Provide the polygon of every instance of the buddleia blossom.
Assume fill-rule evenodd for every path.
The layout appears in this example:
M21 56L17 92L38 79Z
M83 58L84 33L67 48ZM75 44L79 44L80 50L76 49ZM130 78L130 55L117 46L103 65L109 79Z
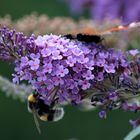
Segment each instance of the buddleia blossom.
M13 34L13 31L6 29L1 29L1 36L5 35L4 38L1 38L1 55L3 55L3 51L7 50L7 54L6 58L16 59L14 62L16 66L15 68L15 72L13 81L17 83L26 79L40 95L41 94L44 99L46 103L50 103L53 99L54 95L59 98L59 103L66 102L68 101L77 103L81 101L83 97L87 95L86 91L93 88L97 88L98 81L100 83L106 79L108 79L111 75L115 76L119 72L121 73L118 77L122 74L127 66L127 60L124 54L119 51L112 49L106 49L104 46L95 44L96 43L89 44L83 43L76 41L72 41L60 36L52 35L38 36L36 39L32 37L30 38L25 37L23 42L23 34L21 40L19 39L17 43L16 35L20 33ZM9 51L9 47L7 47L7 43L11 45L10 48L12 48L14 43L14 51ZM6 46L3 42L7 41ZM11 37L8 35L12 33Z
M113 26L121 24L121 22L117 20L113 20L113 22L108 20L103 23L103 25L99 26L98 27L98 22L97 24L95 20L93 23L93 21L85 19L81 19L78 21L77 22L73 19L69 17L51 17L51 19L48 15L44 14L41 14L33 13L29 15L26 15L13 21L11 16L9 15L5 15L4 17L0 17L0 25L8 27L13 28L26 34L30 35L33 33L36 35L48 33L60 34L65 34L74 30L81 29L81 27L85 27L85 25L94 29L101 30L106 29Z
M11 61L14 61L22 56L26 55L26 51L31 51L33 50L30 50L33 42L33 37L29 38L27 38L27 37L22 34L24 33L17 32L16 34L15 30L11 30L11 31L6 28L2 28L0 31L0 58L3 59Z
M129 22L136 21L140 20L140 15L139 17L140 11L140 1L138 0L132 1L134 0L118 0L120 1L111 0L107 1L103 0L76 0L78 1L73 0L69 0L70 8L71 6L71 11L75 14L82 14L85 9L89 9L91 17L93 17L95 19L100 20L100 21L105 19L106 18L117 19L121 19L125 22Z
M131 111L136 113L137 112L140 110L140 79L140 52L137 50L132 50L128 52L130 53L132 57L132 61L130 61L128 69L129 76L127 76L125 80L123 82L123 84L122 84L125 90L128 94L124 94L124 103L122 105L122 109L124 109L126 111ZM138 135L140 134L140 117L139 117L134 120L129 120L129 123L132 125L133 129L124 139L126 140L133 139Z
M133 50L135 51L130 51L131 56L132 54L133 62L132 60L129 64L129 71L130 75L127 77L127 81L123 81L123 85L129 94L126 97L127 99L124 103L122 107L126 110L130 110L131 111L136 112L140 110L140 100L139 102L140 96L139 98L140 90L140 52L137 50ZM134 129L135 128L140 124L140 118L135 119L137 120L130 120L130 123ZM132 95L133 93L133 97ZM133 52L135 53L132 53Z
M97 86L99 89L98 91L99 93L94 94L92 98L93 104L96 100L97 101L101 104L98 105L101 106L105 109L106 107L106 111L121 107L122 109L126 111L127 110L131 111L136 112L140 109L139 95L140 91L140 53L138 50L133 50L129 51L129 58L133 59L129 61L126 68L124 73L120 76L116 73L112 75L109 75L109 79L105 78L103 83L98 83ZM106 94L107 93L109 94Z
M17 85L11 82L7 79L1 76L0 77L0 90L6 93L7 96L11 96L15 99L21 99L19 100L24 101L26 100L28 95L33 92L33 90L31 86L28 86L24 84Z

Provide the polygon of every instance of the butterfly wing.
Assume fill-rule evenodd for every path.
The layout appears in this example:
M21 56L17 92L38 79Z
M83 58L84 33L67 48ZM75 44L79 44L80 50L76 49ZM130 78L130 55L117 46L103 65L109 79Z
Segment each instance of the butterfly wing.
M100 33L102 35L107 35L112 34L112 33L121 31L130 29L140 27L140 22L133 22L127 25L120 25L116 27L111 28Z

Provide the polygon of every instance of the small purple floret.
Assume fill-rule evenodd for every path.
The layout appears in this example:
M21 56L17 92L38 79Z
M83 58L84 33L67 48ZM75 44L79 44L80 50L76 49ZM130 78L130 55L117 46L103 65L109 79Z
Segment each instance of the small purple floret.
M107 117L106 111L103 110L99 112L99 117L103 119L106 119Z

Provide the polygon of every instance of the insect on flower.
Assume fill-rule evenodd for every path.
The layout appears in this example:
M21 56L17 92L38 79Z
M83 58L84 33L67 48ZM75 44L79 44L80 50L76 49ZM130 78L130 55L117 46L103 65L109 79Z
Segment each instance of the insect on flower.
M127 25L120 25L116 27L111 28L107 30L100 32L98 32L92 28L86 28L78 31L69 33L63 36L69 39L72 39L87 43L92 43L92 42L96 43L100 43L103 39L104 40L103 36L113 34L111 33L118 32L124 30L130 29L131 28L135 28L140 26L140 22L133 22Z
M39 94L35 93L36 94L30 94L28 97L28 108L29 112L33 113L35 123L39 133L41 133L41 132L38 121L37 116L40 120L45 121L55 122L58 121L63 118L64 114L64 112L63 108L59 107L55 107L55 104L57 100L57 98L52 101L53 102L49 105L48 105L43 102L45 101L41 99Z

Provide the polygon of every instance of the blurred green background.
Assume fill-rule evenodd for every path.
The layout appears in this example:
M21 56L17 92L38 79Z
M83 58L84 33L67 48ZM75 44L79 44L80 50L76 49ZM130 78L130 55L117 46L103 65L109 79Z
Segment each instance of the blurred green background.
M72 138L76 140L122 140L125 135L131 130L131 126L128 122L130 118L134 119L140 114L130 113L132 112L114 111L109 113L107 119L103 120L98 117L98 111L86 112L82 112L75 108L70 106L65 107L65 114L64 119L58 122L54 123L40 122L42 133L43 134L39 135L36 129L33 118L32 114L28 113L26 103L22 103L18 100L14 100L5 96L5 93L1 92L0 97L0 140L29 140L27 139L34 140L72 140ZM45 13L51 17L58 16L70 16L69 12L68 7L65 3L62 3L57 0L23 0L25 1L17 0L0 0L0 16L3 16L7 14L10 14L14 20L19 18L25 15L30 14L35 11L41 14ZM12 78L11 75L13 71L13 66L8 64L4 62L0 62L0 74L10 79ZM139 140L140 136L135 139L135 140Z

